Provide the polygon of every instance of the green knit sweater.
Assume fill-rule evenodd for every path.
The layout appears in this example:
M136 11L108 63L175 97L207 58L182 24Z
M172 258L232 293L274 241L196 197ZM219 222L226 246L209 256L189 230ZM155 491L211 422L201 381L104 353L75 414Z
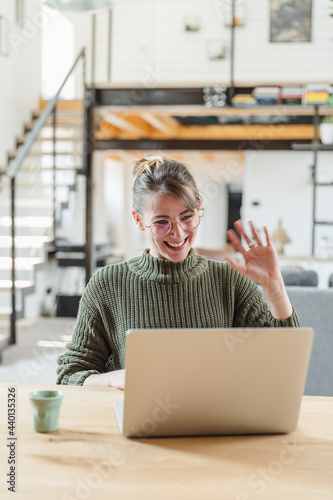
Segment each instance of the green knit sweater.
M272 316L256 284L242 276L227 263L217 262L195 254L193 248L185 260L177 263L168 260L153 258L146 250L141 256L119 264L107 266L98 271L90 280L82 296L72 340L67 346L68 351L58 358L58 384L82 385L88 375L125 368L126 330L137 328L227 328L239 326L254 327L296 327L300 326L296 311L286 320L277 320Z

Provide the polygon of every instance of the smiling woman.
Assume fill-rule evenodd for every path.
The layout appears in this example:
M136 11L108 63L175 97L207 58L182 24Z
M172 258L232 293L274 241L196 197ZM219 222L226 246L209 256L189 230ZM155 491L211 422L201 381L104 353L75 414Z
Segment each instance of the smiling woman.
M202 214L201 203L201 197L193 177L185 166L177 161L158 156L147 156L135 164L134 170L133 201L134 208L132 215L140 230L148 229L148 238L151 245L150 255L157 258L164 258L175 262L179 262L185 259L193 245Z
M217 262L195 254L193 245L203 210L201 197L193 177L185 165L172 159L154 155L145 157L134 165L133 204L132 215L140 231L146 231L150 246L142 255L125 262L104 267L91 278L82 297L72 340L67 346L69 351L58 358L58 383L65 384L111 386L124 389L125 379L126 331L130 329L171 328L219 328L242 327L300 327L297 315L289 301L280 271L276 252L266 229L266 245L262 240L256 227L251 223L251 237L245 232L241 220L234 224L237 231L247 244L245 249L235 231L228 231L227 235L232 244L243 256L245 264L241 264L230 258L225 262ZM268 303L264 302L256 283L262 286Z

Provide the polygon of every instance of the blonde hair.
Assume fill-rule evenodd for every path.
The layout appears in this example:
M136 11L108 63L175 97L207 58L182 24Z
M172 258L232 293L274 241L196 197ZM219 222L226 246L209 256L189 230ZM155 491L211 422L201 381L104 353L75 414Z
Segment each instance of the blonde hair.
M152 168L159 168L160 165L163 164L164 160L166 160L166 157L162 156L154 155L146 155L144 158L136 162L134 167L133 170L133 174L134 178L133 183L134 184L136 180L142 173L146 171L151 174L152 174Z
M187 209L192 211L200 206L202 200L194 179L186 166L176 160L164 156L150 154L152 155L146 155L135 163L133 170L134 181L133 184L133 207L136 212L143 214L146 202L149 196L154 193L168 194L180 200Z

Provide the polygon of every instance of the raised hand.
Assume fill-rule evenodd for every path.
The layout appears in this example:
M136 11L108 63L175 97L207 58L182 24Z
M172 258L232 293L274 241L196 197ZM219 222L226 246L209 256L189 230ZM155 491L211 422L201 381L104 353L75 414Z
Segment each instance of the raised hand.
M244 259L245 263L241 264L227 255L226 259L234 269L253 281L262 286L265 293L267 303L272 314L275 318L282 319L287 319L292 313L292 309L283 281L276 251L271 240L270 236L266 227L264 228L266 239L266 246L263 242L258 231L251 221L250 224L252 235L251 239L245 231L241 220L237 220L234 225L239 235L244 238L248 248L245 249L240 239L234 230L229 230L226 235L237 251L241 253Z
M248 278L259 284L264 288L271 284L271 280L282 280L279 263L276 251L272 243L270 236L266 227L264 228L267 244L264 245L258 231L252 222L249 223L252 231L252 237L251 239L245 231L241 220L237 220L234 225L239 235L244 238L248 248L244 248L240 239L234 230L229 230L227 233L228 240L232 243L236 250L242 254L245 261L244 266L231 257L227 256L226 259L232 267Z

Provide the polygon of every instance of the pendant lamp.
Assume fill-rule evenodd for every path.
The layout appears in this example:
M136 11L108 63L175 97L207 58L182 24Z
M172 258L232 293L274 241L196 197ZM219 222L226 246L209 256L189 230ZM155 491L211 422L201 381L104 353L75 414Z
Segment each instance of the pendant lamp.
M62 11L88 11L97 10L109 7L111 7L111 0L47 0L45 3L46 6Z

